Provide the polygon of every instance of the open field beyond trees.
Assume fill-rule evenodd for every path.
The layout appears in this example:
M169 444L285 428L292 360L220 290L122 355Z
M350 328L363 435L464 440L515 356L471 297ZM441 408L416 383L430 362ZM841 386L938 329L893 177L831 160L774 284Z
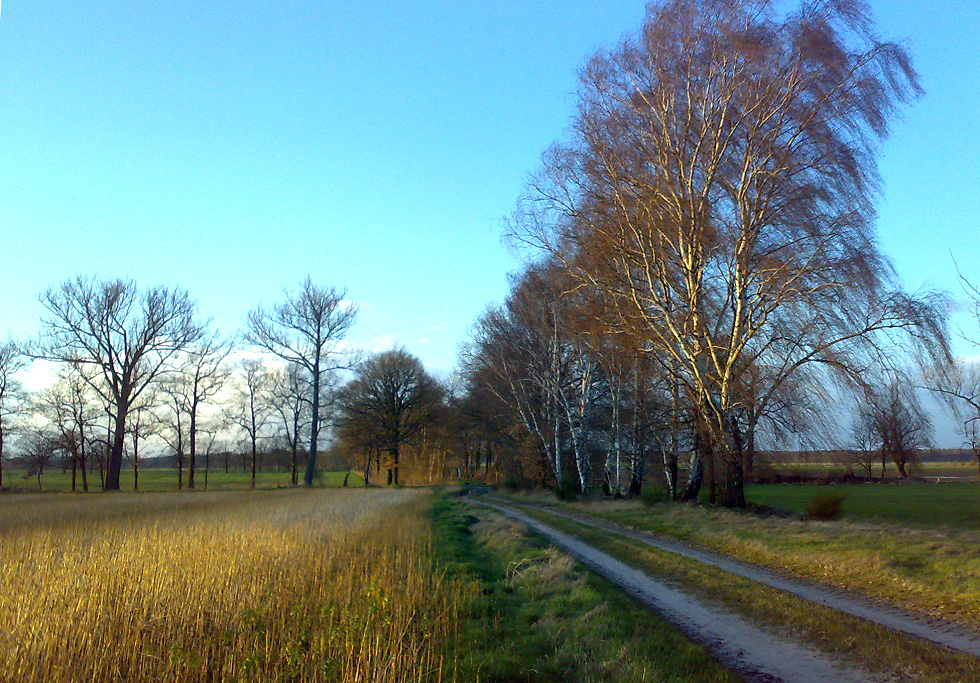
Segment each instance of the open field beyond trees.
M71 471L50 470L43 473L39 484L37 476L24 470L9 470L5 474L5 489L20 493L71 492ZM139 490L145 492L175 491L178 487L176 470L147 468L139 470ZM208 473L206 490L240 490L250 488L251 481L249 473L236 469L226 473L222 471ZM348 488L364 486L363 474L345 471L318 471L313 485L325 487L342 487L346 476ZM290 475L289 471L256 473L256 489L286 488L290 486ZM133 491L132 470L123 470L120 477L121 489L125 491ZM97 491L101 489L98 472L89 475L90 491ZM201 472L196 486L200 490L205 490L205 477ZM78 493L82 490L80 476L76 483Z
M818 493L834 493L843 496L843 517L853 520L870 520L904 522L919 525L941 525L966 529L980 529L980 487L975 483L943 483L931 484L895 484L887 485L865 484L828 485L818 484L779 484L751 485L747 487L747 497L753 503L803 515Z

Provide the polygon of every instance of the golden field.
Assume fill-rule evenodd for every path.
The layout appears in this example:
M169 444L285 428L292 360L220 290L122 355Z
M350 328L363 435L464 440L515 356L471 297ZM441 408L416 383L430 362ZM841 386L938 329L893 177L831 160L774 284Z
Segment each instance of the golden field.
M431 526L423 516L424 495L408 490L366 490L359 489L69 496L21 496L0 498L0 681L436 681L452 678L451 644L461 590L436 570Z

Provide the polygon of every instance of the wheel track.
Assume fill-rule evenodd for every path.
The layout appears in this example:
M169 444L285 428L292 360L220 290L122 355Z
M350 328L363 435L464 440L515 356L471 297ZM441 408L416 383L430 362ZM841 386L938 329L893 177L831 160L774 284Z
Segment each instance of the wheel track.
M894 609L874 604L861 598L814 583L782 575L773 570L699 548L677 540L586 515L538 505L521 503L515 505L563 518L635 540L663 551L679 555L791 594L800 598L945 647L980 657L980 634L959 625L939 619L927 619Z
M605 577L645 604L653 608L687 635L705 645L720 662L733 669L751 683L776 683L780 682L823 683L830 681L845 683L866 682L872 680L865 672L844 665L825 654L796 642L775 636L730 611L707 604L692 595L660 581L571 535L558 530L511 507L486 501L474 501L526 526L555 544L597 573Z

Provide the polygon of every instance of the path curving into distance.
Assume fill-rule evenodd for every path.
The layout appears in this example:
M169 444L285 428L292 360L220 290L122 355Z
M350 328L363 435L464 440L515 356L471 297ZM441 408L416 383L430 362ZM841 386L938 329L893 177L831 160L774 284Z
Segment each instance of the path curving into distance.
M875 605L854 596L840 593L823 586L782 576L768 569L705 550L656 534L640 531L615 523L585 515L532 504L520 504L523 506L636 540L659 550L676 554L794 595L798 597L877 624L895 631L921 638L946 647L980 657L980 633L972 632L961 626L940 620L928 621L898 611Z
M809 683L825 683L829 681L844 683L866 682L872 680L867 674L841 664L825 654L795 642L776 637L730 611L708 605L689 594L667 585L578 539L551 527L513 508L480 500L479 504L492 508L509 518L527 526L665 617L687 635L703 644L724 664L735 670L749 681L761 683L774 683L778 681Z

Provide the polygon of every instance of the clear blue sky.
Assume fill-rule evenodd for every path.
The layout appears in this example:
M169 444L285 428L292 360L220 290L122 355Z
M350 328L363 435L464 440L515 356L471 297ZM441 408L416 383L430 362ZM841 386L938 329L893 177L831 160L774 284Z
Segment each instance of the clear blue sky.
M402 343L438 372L452 368L457 345L485 304L506 294L506 273L517 265L500 242L501 223L548 144L562 133L573 107L576 71L590 52L639 27L642 1L454 2L435 0L250 2L6 0L0 22L0 333L24 336L37 332L40 291L78 273L133 277L145 284L170 283L186 287L225 332L238 329L248 308L273 301L305 276L347 288L362 310L353 341L377 348ZM882 35L909 41L927 94L897 126L882 163L887 189L881 203L880 240L909 287L955 287L949 252L980 283L980 50L980 2L873 1Z

